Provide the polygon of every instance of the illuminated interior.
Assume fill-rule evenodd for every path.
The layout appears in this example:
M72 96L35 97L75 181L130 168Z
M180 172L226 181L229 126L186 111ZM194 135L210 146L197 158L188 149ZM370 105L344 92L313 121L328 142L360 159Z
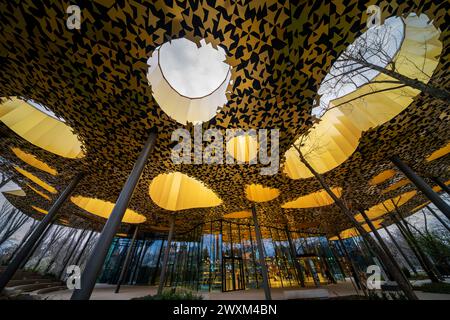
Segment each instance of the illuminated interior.
M222 201L215 193L201 182L180 172L172 172L174 173L161 174L154 178L151 183L149 189L149 193L152 201L160 207L167 210L176 211L187 209L213 207L221 205Z
M66 158L80 158L84 156L81 143L73 133L71 128L64 123L30 105L30 104L18 98L10 98L0 105L0 120L18 135L33 144L45 150Z
M70 199L73 203L82 209L90 213L101 217L107 219L110 215L115 205L115 204L108 201L80 196L72 196ZM137 224L145 222L146 218L142 215L130 209L127 209L122 219L123 223Z

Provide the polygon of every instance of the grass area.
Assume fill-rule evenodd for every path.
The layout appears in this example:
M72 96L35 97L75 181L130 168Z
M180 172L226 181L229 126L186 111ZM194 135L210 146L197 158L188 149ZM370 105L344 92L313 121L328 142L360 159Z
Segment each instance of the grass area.
M178 292L174 291L165 291L160 295L149 295L131 299L134 300L201 300L204 298L200 295L197 295L189 291L182 291Z
M420 286L413 286L414 290L425 292L436 293L446 294L450 294L450 284L446 283L428 283Z

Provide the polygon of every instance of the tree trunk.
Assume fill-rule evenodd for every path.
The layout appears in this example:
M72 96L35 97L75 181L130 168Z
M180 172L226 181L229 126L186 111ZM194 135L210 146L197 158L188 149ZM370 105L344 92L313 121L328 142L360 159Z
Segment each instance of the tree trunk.
M340 198L337 197L332 191L322 176L306 161L298 147L294 145L294 146L298 152L301 161L311 172L334 201L336 205L337 205L358 231L366 240L370 245L373 249L378 257L388 269L397 283L408 299L412 300L416 300L418 299L416 295L413 291L409 282L405 279L403 275L390 260L384 252L378 245L373 238L368 235L364 229L356 220L353 215Z

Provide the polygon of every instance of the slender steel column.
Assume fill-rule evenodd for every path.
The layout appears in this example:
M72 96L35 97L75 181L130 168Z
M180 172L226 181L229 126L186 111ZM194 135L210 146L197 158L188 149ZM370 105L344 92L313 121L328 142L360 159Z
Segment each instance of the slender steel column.
M155 265L155 269L152 275L152 277L150 283L152 285L154 285L156 281L156 277L158 269L159 269L160 261L160 260L164 246L165 239L162 239L161 242L160 250L159 251L156 264Z
M130 244L127 251L126 256L117 284L115 291L115 293L119 293L120 287L122 282L129 267L131 253L137 236L138 230L138 225L136 225L134 231Z
M271 300L271 295L269 283L268 274L267 268L265 260L264 249L262 241L262 237L257 217L256 207L254 203L252 206L252 214L255 227L255 231L257 243L257 246L259 254L259 261L261 268L263 279L263 286L266 300Z
M437 193L433 191L431 187L419 176L408 166L399 159L398 156L392 156L391 160L405 175L408 179L412 181L414 184L429 200L450 220L450 206L442 199L440 197Z
M286 235L287 233L287 238L292 258L293 262L294 265L297 272L298 277L301 287L305 287L305 285L302 267L301 266L297 259L297 252L292 240L288 226L286 226L285 229Z
M362 290L362 287L361 281L357 272L357 268L350 256L348 251L347 250L339 233L337 234L339 242L339 243L342 248L345 255L347 259L350 264L351 273L352 273L354 280L356 284L357 288L363 291L365 294L365 292L366 291Z
M432 179L437 185L441 187L441 189L445 191L449 196L450 194L450 188L442 181L443 180L437 177L432 177Z
M133 193L142 173L146 163L154 147L157 136L156 133L152 132L146 142L134 165L132 170L126 182L107 221L88 260L84 271L81 276L81 289L74 289L71 300L88 300L94 288L98 276L101 270L111 244L120 225Z
M170 250L173 234L174 233L175 217L171 215L170 220L170 227L168 236L167 241L167 245L165 249L163 260L163 264L162 264L157 293L159 295L161 295L165 284L166 273L168 261L169 260Z
M450 228L444 220L433 210L428 206L426 206L426 207L439 222L450 232Z
M385 252L388 257L391 261L393 263L394 267L398 269L397 272L399 272L403 277L405 282L406 281L410 285L409 281L405 275L403 271L387 246L382 238L379 234L377 230L374 226L372 222L367 216L364 210L359 210L361 214L365 220L373 234L374 234L380 245Z
M338 256L337 252L335 252L335 249L333 245L329 239L327 239L327 240L329 247L334 259L336 262L342 274L345 280L346 276L343 266L342 266Z
M82 178L84 174L82 173L78 173L66 188L60 195L54 203L48 212L30 236L21 249L10 263L4 272L0 275L0 293L4 289L9 281L13 277L15 273L31 251L34 245L45 231L56 216L60 208L73 191L79 182Z
M386 232L392 241L394 245L397 249L405 261L412 270L416 275L418 274L413 264L412 263L401 248L397 242L394 237L391 233L386 226L387 225L382 224L383 227Z

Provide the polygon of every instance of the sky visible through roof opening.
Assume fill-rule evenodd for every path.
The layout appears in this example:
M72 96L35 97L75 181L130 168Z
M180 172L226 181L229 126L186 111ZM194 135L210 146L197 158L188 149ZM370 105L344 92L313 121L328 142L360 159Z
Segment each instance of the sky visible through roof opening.
M384 67L388 64L384 60L380 58L380 54L370 54L370 52L374 52L377 45L382 44L385 53L392 59L400 48L403 39L404 31L404 24L401 17L392 17L385 20L383 24L377 27L370 28L353 42L345 51L345 53L351 53L364 45L369 48L364 50L364 57L366 61ZM347 65L342 61L340 56L332 66L329 72L322 82L318 92L321 96L320 102L319 106L313 107L312 114L320 118L328 107L330 101L341 97L354 91L359 87L367 83L379 74L379 72L371 69L365 69L361 72L355 72L356 74L352 79L354 83L348 82L342 83L343 75L351 72L362 65L357 64Z
M205 96L216 90L225 80L231 67L225 62L226 56L224 49L218 46L216 50L211 44L206 44L205 40L200 41L201 46L199 47L193 42L184 38L180 38L164 44L159 49L159 64L165 78L172 87L181 95L191 98L197 98Z

